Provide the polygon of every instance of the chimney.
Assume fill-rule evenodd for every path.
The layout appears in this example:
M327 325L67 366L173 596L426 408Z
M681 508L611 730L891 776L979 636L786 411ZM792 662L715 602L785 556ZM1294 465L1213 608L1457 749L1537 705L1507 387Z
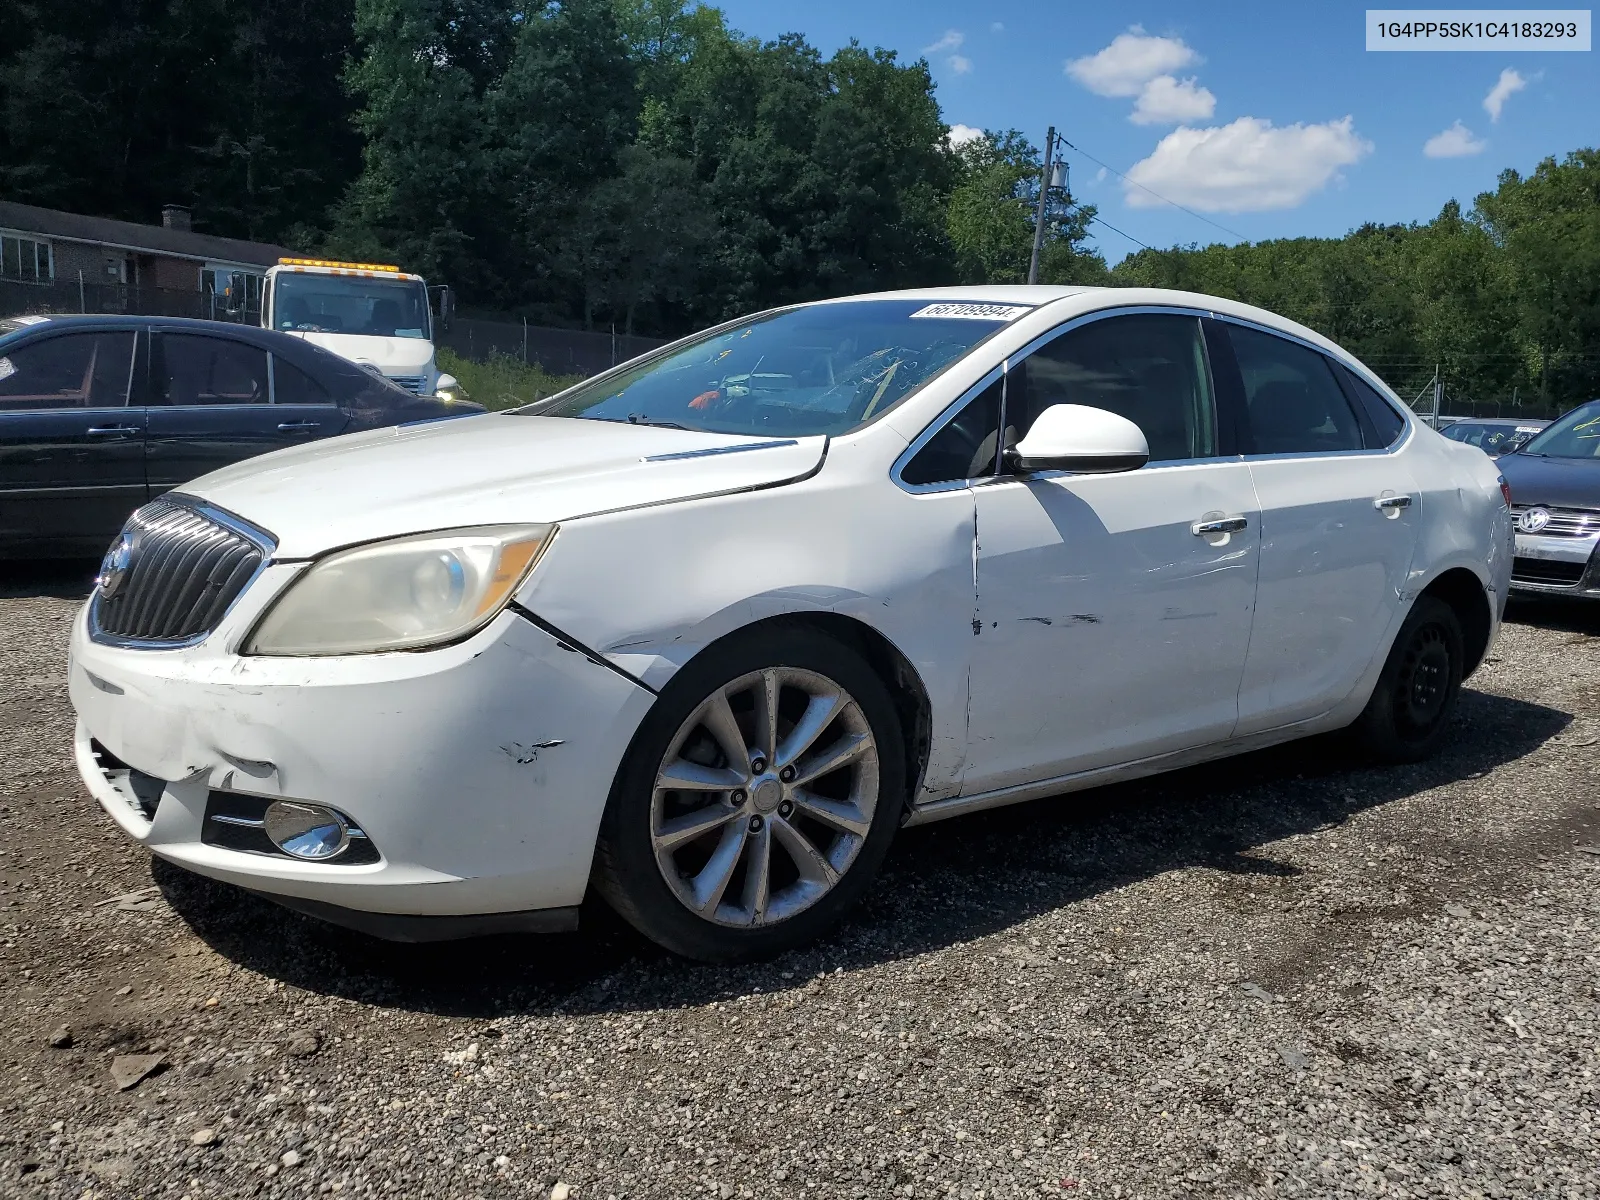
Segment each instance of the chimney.
M174 204L163 205L162 212L162 226L167 229L179 231L191 231L191 213L188 207Z

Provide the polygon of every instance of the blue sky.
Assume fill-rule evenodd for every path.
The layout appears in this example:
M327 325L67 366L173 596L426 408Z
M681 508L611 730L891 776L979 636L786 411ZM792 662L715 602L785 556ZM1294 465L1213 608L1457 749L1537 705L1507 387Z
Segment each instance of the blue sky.
M1126 4L993 0L982 6L948 0L865 4L860 0L809 0L803 5L762 0L721 0L731 26L764 39L797 30L826 54L854 39L930 60L946 122L974 128L1019 128L1038 145L1052 122L1086 153L1251 240L1298 235L1340 235L1363 222L1429 220L1451 196L1468 206L1508 166L1527 172L1543 157L1600 143L1600 61L1595 52L1366 52L1363 6L1330 3ZM1083 155L1068 151L1074 193L1115 226L1153 247L1238 239L1125 184ZM1101 228L1097 244L1113 264L1136 246Z

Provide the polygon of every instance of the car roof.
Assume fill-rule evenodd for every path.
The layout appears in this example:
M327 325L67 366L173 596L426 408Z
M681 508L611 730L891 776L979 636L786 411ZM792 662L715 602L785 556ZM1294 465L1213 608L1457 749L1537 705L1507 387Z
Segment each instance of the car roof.
M180 317L116 314L40 314L36 316L3 318L6 323L25 321L20 327L0 333L0 339L7 340L17 336L76 328L109 329L124 329L157 328L176 331L225 335L277 350L289 347L302 347L307 344L301 339L262 327L233 322Z
M1525 427L1537 425L1541 426L1550 424L1549 420L1544 418L1463 417L1455 419L1452 423L1465 425L1469 424L1499 426Z

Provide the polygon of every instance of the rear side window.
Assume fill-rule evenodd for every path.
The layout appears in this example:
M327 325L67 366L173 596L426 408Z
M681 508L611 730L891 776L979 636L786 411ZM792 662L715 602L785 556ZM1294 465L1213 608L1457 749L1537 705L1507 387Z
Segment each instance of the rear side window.
M1386 400L1373 388L1352 371L1340 366L1338 370L1350 396L1363 408L1377 437L1373 448L1385 448L1393 444L1399 437L1404 427L1403 419L1390 402Z
M122 407L127 401L134 341L133 331L67 334L35 341L0 354L0 410Z
M1285 338L1247 327L1228 325L1228 331L1243 382L1252 452L1260 454L1314 454L1365 449L1361 426L1333 373L1333 365L1319 352Z
M297 366L279 355L273 355L273 374L274 404L330 405L334 402L322 385Z
M217 337L169 333L160 335L161 365L155 393L157 402L175 406L253 404L269 404L267 352L254 346Z

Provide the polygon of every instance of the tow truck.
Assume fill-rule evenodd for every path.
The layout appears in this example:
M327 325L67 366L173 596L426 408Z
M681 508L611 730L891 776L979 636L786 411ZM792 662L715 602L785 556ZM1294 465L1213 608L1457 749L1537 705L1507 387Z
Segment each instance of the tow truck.
M261 325L297 336L362 365L414 394L451 399L466 399L457 379L438 370L434 342L435 313L430 302L430 290L437 294L440 326L446 325L453 310L453 294L447 286L430 289L421 276L401 271L398 266L304 258L282 258L267 271L261 299Z

